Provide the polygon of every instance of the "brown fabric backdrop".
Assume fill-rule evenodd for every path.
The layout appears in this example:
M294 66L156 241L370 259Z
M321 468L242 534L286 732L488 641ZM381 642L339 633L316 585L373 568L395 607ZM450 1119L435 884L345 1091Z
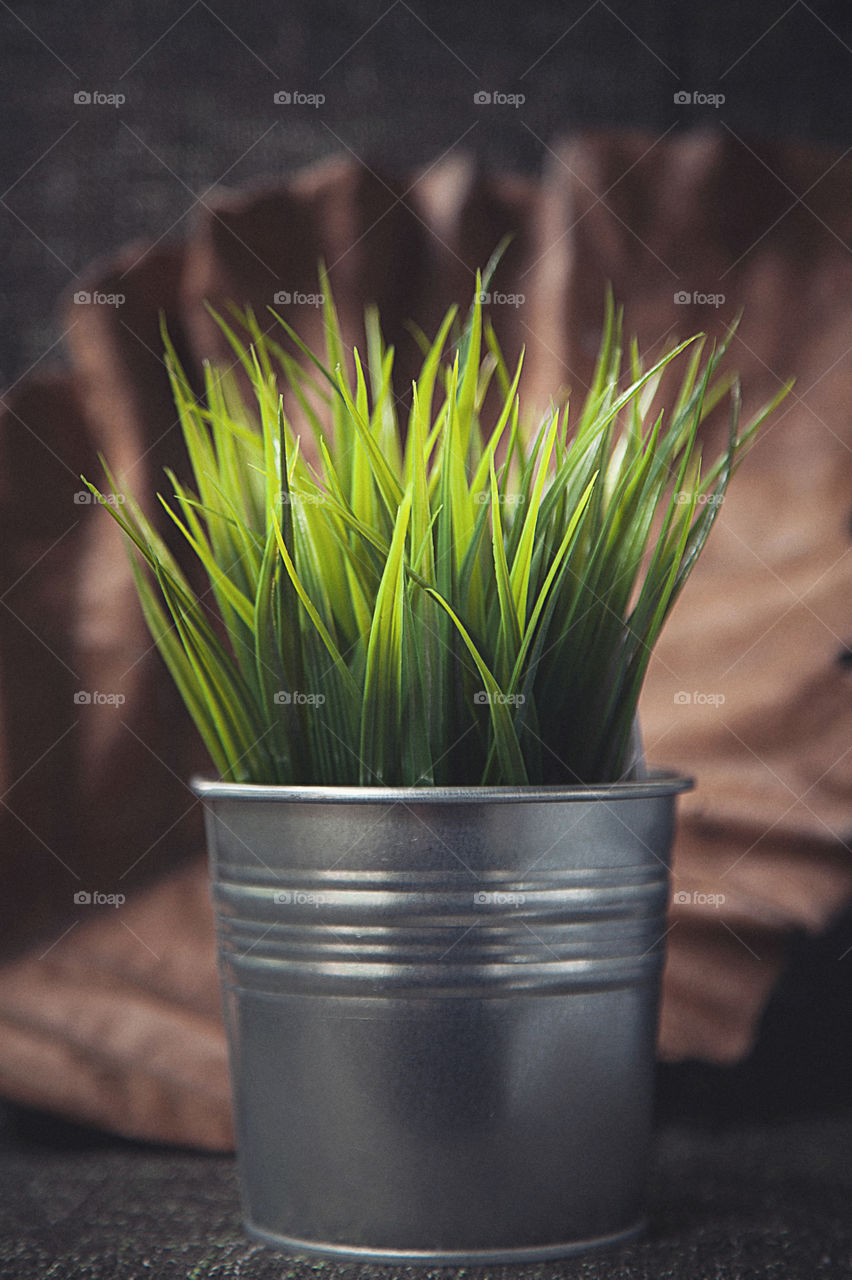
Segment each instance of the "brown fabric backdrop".
M523 392L544 407L553 395L589 381L608 279L645 351L702 327L714 335L742 304L746 314L730 360L742 373L748 411L795 373L798 384L738 475L705 554L659 645L642 707L649 760L697 775L700 788L682 802L660 1040L662 1056L732 1062L748 1051L792 929L822 930L852 894L849 848L852 443L852 164L830 153L783 145L748 148L721 135L698 133L656 143L642 133L589 133L558 147L540 181L482 176L458 156L399 182L340 159L266 189L219 193L184 244L135 244L93 266L83 288L125 296L122 305L63 303L70 369L29 373L6 394L0 429L0 901L5 964L0 973L0 1092L134 1136L214 1148L231 1144L228 1086L199 814L184 780L206 762L143 626L120 539L106 514L80 500L79 471L98 478L98 450L150 505L164 465L186 468L160 351L159 310L196 380L202 358L230 359L202 301L250 303L261 314L279 290L315 292L317 258L326 260L349 339L357 342L365 302L380 303L387 338L398 347L400 388L415 370L418 352L403 323L413 317L428 333L451 301L468 302L474 275L506 230L516 232L494 287L525 296L522 306L491 309L509 357L528 347ZM322 340L316 309L293 306L292 317L311 340ZM722 306L676 303L678 292L726 295ZM80 892L124 895L117 907L74 901ZM112 696L81 704L77 692Z

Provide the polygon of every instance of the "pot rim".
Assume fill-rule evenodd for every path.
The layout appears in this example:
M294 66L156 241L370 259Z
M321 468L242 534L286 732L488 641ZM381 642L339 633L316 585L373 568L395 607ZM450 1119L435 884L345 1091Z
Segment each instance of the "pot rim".
M650 770L645 778L604 784L566 786L560 785L494 786L352 786L235 783L209 779L196 775L190 779L189 786L199 799L241 799L251 801L266 801L318 803L488 804L492 803L569 802L626 800L674 795L694 789L695 780L691 777L664 770Z

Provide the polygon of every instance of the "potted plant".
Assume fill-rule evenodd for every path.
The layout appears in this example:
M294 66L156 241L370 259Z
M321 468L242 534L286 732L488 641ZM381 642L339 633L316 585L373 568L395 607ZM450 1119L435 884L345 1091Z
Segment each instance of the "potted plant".
M234 369L206 366L203 396L195 394L164 332L167 363L194 480L192 490L169 472L173 497L160 499L208 587L196 592L152 520L131 497L107 507L128 538L139 595L151 633L209 750L218 778L192 783L204 806L211 863L246 1228L258 1238L293 1249L385 1261L490 1262L545 1258L631 1237L641 1226L674 798L690 781L645 768L636 730L636 706L653 644L713 525L732 473L773 401L741 432L737 383L718 374L725 347L704 353L701 336L675 346L646 369L634 345L624 361L621 316L609 298L594 380L577 413L555 404L532 431L519 404L522 359L510 370L479 300L492 260L462 326L453 307L430 342L403 413L375 309L366 311L366 360L346 350L324 271L325 357L316 356L281 315L273 339L248 311L217 319L235 354ZM699 427L724 396L731 402L730 440L721 458L701 469ZM653 409L676 364L683 369L667 415ZM488 387L497 409L486 421Z

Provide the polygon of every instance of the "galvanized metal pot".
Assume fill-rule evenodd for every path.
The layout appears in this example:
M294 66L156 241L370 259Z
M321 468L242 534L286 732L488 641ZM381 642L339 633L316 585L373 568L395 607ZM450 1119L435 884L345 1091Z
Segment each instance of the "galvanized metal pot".
M685 779L657 774L641 781L596 788L306 788L193 782L205 808L217 919L246 1228L256 1237L291 1250L374 1260L456 1264L544 1259L626 1239L641 1230L650 1125L658 997L675 796L691 784Z

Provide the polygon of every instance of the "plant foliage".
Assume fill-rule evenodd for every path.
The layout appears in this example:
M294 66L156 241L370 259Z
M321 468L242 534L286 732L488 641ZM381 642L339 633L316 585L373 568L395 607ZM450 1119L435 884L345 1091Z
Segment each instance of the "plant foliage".
M232 368L205 366L203 397L195 394L164 329L166 360L193 477L191 488L167 471L173 496L159 499L208 586L198 594L150 517L133 498L107 508L131 544L134 575L148 627L223 780L338 785L505 785L615 781L629 770L636 705L654 644L711 530L732 474L757 430L787 387L740 432L738 383L718 373L727 342L706 352L701 335L673 347L646 368L634 344L623 351L621 315L609 297L593 381L577 412L554 404L534 431L524 419L519 393L523 356L509 369L478 297L495 264L492 258L463 326L451 307L432 342L421 338L424 359L403 413L392 382L394 351L385 347L376 310L366 311L366 353L347 353L327 277L323 271L325 351L321 358L273 311L278 340L263 333L251 311L215 317L235 353ZM730 402L728 447L712 465L702 466L699 427L723 398ZM677 364L680 383L667 414L655 409L662 375ZM499 407L486 419L484 404L490 384ZM238 366L252 389L248 404L239 390Z

